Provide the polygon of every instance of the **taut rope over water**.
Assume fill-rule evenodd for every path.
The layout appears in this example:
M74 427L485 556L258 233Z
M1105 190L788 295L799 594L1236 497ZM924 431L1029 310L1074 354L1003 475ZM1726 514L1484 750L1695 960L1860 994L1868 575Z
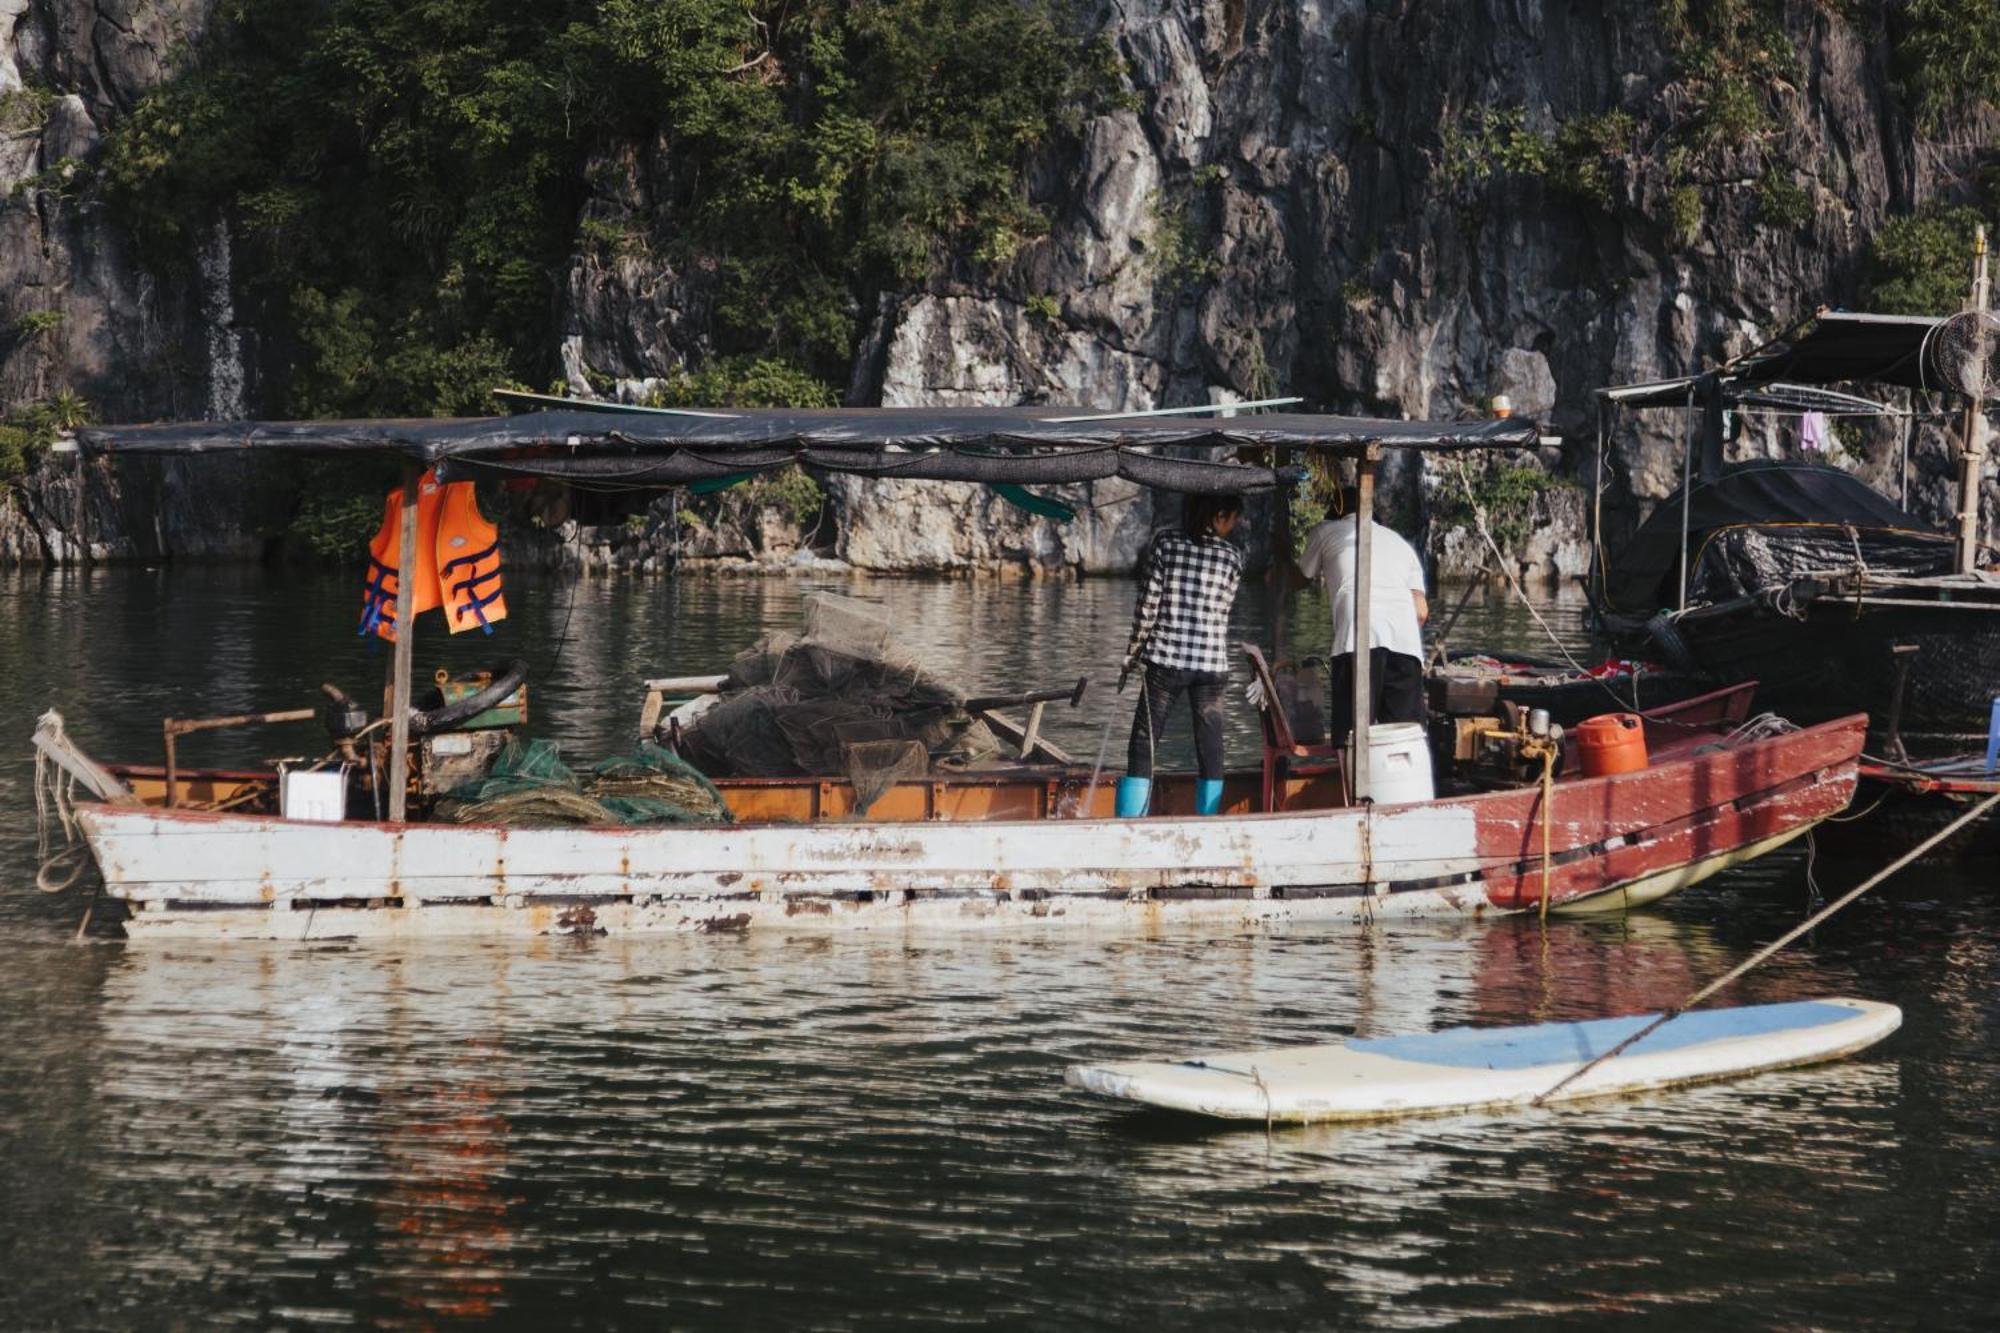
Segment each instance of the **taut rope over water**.
M1558 1092L1593 1069L1616 1056L1759 965L1855 901L1877 885L2000 804L2000 792L1984 800L1856 887L1727 973L1719 977L1607 1051L1573 1071L1532 1101L1531 1105L1541 1106Z

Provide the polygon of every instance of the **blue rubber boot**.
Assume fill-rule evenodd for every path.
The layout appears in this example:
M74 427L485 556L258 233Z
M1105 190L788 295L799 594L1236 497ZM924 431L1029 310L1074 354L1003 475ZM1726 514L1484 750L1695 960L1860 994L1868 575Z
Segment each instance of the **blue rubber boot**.
M1196 789L1196 814L1204 816L1217 814L1220 809L1223 792L1223 781L1219 779L1198 779Z
M1146 814L1149 803L1152 779L1127 776L1119 779L1116 788L1116 815L1121 818L1131 818L1142 817Z

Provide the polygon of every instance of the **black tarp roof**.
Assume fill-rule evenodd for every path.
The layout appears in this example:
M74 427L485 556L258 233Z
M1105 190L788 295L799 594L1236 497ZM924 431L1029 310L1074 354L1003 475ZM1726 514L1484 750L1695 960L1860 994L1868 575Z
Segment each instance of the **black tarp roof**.
M1780 460L1765 460L1729 465L1715 479L1695 479L1689 491L1688 533L1691 548L1699 548L1712 533L1737 525L1800 529L1850 526L1859 531L1906 533L1948 543L1949 537L1902 509L1858 478L1828 465ZM1645 612L1669 603L1667 593L1678 576L1682 526L1682 493L1677 491L1658 506L1609 568L1605 591L1611 607L1624 612Z
M1698 401L1719 388L1731 402L1754 395L1758 386L1794 385L1807 386L1868 382L1920 389L1940 387L1926 380L1923 352L1926 338L1944 321L1940 317L1892 315L1822 310L1763 345L1693 379ZM1624 407L1647 408L1684 406L1691 378L1602 389L1600 394Z
M1268 466L1156 454L1160 449L1307 450L1353 451L1368 444L1417 449L1528 448L1537 444L1538 427L1525 419L1432 423L1281 413L1224 418L1091 418L1075 407L1005 408L745 409L723 414L615 415L587 410L531 412L496 418L295 422L214 422L88 427L77 433L84 448L104 455L225 454L249 450L315 455L388 451L455 475L484 471L568 478L604 486L661 487L763 471L797 462L826 471L906 478L1044 484L1118 477L1165 489L1222 493L1269 489L1279 478Z

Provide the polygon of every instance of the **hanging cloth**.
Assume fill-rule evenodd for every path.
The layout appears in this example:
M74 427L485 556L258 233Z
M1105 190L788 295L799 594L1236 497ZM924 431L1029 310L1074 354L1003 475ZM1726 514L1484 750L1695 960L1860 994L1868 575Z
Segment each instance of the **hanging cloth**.
M1809 411L1802 415L1800 429L1802 450L1806 452L1825 452L1828 446L1829 427L1825 415L1816 411Z
M438 483L434 470L425 472L418 482L418 511L412 591L414 615L443 605L449 631L454 634L478 627L490 635L493 624L508 615L502 596L497 528L480 514L473 482ZM383 524L372 541L359 633L395 640L403 500L401 486L388 493Z

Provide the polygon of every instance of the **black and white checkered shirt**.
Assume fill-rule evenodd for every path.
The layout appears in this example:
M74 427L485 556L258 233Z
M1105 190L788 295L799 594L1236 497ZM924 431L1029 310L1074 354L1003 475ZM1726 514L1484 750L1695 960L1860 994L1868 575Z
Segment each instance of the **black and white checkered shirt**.
M1194 671L1229 673L1228 621L1243 570L1243 556L1236 546L1216 535L1193 538L1176 531L1165 531L1154 539L1147 561L1128 654L1150 664Z

